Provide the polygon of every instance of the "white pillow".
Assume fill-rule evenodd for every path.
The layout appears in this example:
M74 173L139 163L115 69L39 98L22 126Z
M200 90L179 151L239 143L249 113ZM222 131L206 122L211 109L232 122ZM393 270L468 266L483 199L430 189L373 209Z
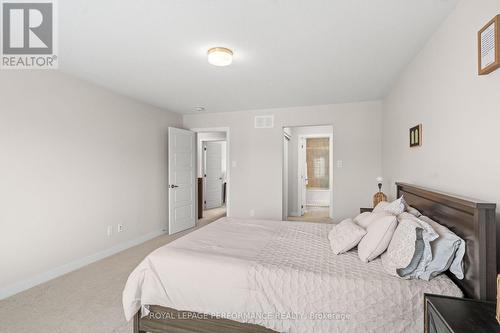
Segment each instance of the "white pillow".
M419 224L420 228L422 228L422 238L424 243L424 247L421 259L416 268L408 277L415 278L420 278L420 276L425 270L427 266L432 259L432 255L431 242L438 238L439 236L430 225L426 222L408 213L403 213L398 216L399 223L401 223L407 219Z
M386 252L382 254L381 258L384 269L391 275L406 278L416 269L423 255L424 244L422 234L423 229L415 220L409 219L402 219L398 224Z
M389 212L395 215L398 215L404 212L405 212L407 204L406 203L403 197L400 197L400 198L392 202L385 206L383 210L387 212Z
M390 203L386 201L382 201L378 203L374 208L372 212L374 213L379 212L380 212L384 211L385 207Z
M443 272L449 269L459 279L463 279L464 275L463 270L463 258L465 251L465 241L444 226L436 222L425 216L420 217L420 219L428 223L437 233L440 237L431 242L431 246L433 257L432 259L425 268L425 271L420 274L419 278L428 281Z
M353 221L362 228L367 229L368 227L373 221L382 216L392 215L393 214L383 211L379 211L377 212L366 212L362 213L355 217Z
M366 233L364 229L357 225L350 219L346 219L341 222L333 227L328 236L332 250L337 255L348 251L356 246Z
M367 233L361 240L358 245L358 257L364 262L368 262L376 258L386 250L391 240L398 223L397 217L391 214L376 214L377 218L367 226Z

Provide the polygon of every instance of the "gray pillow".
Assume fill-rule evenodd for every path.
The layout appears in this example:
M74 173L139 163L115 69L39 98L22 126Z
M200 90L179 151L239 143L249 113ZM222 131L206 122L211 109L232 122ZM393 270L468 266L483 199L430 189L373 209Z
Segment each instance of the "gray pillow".
M428 281L449 269L458 279L463 279L464 275L463 270L463 257L465 253L465 241L449 230L449 229L425 216L421 216L420 219L426 222L438 233L439 237L431 243L431 247L433 256L432 260L428 263L423 272L419 276L419 278Z

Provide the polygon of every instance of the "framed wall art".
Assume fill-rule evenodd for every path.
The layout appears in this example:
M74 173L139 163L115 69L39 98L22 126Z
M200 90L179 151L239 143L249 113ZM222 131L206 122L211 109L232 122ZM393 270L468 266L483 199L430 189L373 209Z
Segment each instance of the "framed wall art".
M479 75L486 75L500 68L500 15L498 15L487 23L478 33L478 69Z
M410 147L417 147L422 145L422 124L420 124L411 128L410 129L409 133Z

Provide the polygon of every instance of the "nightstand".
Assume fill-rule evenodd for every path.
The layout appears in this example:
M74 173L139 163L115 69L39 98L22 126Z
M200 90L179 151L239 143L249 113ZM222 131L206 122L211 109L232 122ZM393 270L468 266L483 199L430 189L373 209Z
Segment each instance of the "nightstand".
M500 326L495 318L496 312L496 303L462 298L458 298L438 295L425 294L424 299L424 333L468 333L472 332L476 333L485 332L491 333L500 332Z
M372 212L373 210L373 208L360 208L360 213L368 212Z

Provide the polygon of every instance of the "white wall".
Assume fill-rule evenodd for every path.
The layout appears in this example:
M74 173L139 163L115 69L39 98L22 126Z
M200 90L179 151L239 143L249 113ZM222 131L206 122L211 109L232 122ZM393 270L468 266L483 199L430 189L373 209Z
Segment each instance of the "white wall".
M464 0L459 3L454 11L442 25L420 53L410 65L395 86L384 103L383 138L383 168L385 177L393 190L395 181L405 181L427 186L441 190L494 202L500 205L500 158L498 153L500 116L500 70L486 76L477 76L477 32L491 19L500 12L500 0ZM418 123L423 123L423 144L421 148L410 149L408 141L408 129Z
M135 243L159 234L168 225L167 206L167 126L182 126L181 116L146 105L54 71L3 71L0 75L1 107L0 115L0 298L33 285ZM117 223L123 224L126 228L121 234L116 233ZM113 236L107 237L107 225L113 225Z
M188 115L183 116L185 128L218 127L230 127L230 151L231 161L237 164L231 170L231 183L229 196L231 197L231 216L248 217L253 209L256 217L281 220L282 212L282 168L283 126L332 125L334 134L334 160L343 160L345 166L341 169L334 168L334 215L337 220L344 217L352 217L358 212L360 207L370 205L372 195L376 190L375 179L381 172L381 102L366 102L346 104L274 109ZM274 114L275 118L274 129L254 129L254 115Z

